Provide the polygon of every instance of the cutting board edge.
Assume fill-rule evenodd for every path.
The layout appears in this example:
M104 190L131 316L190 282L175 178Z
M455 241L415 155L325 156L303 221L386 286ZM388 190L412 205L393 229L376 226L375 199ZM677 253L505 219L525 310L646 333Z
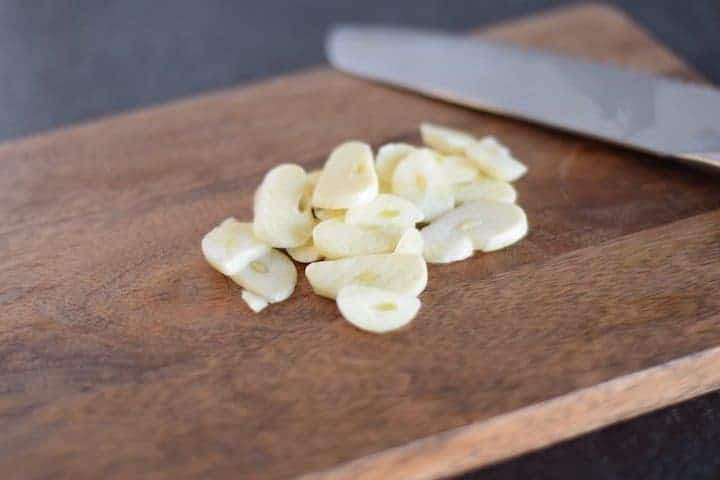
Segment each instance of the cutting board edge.
M94 130L111 129L119 123L123 123L130 119L137 122L152 120L144 117L161 116L174 110L180 110L186 115L185 108L204 106L207 101L225 102L251 96L255 93L277 83L288 83L303 77L309 77L335 70L326 65L316 64L291 70L244 83L224 86L207 90L202 90L148 105L140 105L123 110L111 112L19 136L0 140L0 162L4 161L6 157L17 153L15 149L22 149L31 150L47 146L58 140L66 141L66 137Z
M479 466L486 465L532 451L612 423L704 393L700 387L707 385L710 390L718 387L714 372L712 377L706 376L684 388L673 385L674 395L661 396L666 403L658 403L661 399L655 397L646 410L627 405L633 399L626 391L618 393L617 388L625 388L632 392L637 390L637 385L631 386L623 382L610 389L613 401L625 402L625 410L617 409L615 417L602 424L592 425L565 432L548 440L552 435L548 431L544 443L527 446L521 451L511 437L514 432L523 443L527 419L523 421L515 417L524 410L517 410L502 416L467 424L456 429L441 431L400 444L377 453L319 468L313 473L308 473L310 478L433 478ZM38 134L51 139L26 142L26 138L14 142L15 147L0 150L4 154L24 153L24 148L31 154L47 154L47 152L37 152L38 148L62 144L66 134L71 142L81 143L88 134L102 134L119 124L129 119L149 121L185 109L199 112L228 99L237 107L246 98L271 85L276 89L278 85L288 84L302 76L324 75L328 71L323 67L314 67L293 74L251 84L247 87L229 87L219 91L202 93L155 107L119 113L96 122L89 122ZM606 384L601 383L527 406L539 420L545 419L549 427L554 427L557 422L550 422L546 418L554 403L570 397L569 404L574 408L578 396L592 390L593 398L582 397L584 402L581 407L586 409L605 399L594 390ZM692 353L647 369L616 377L605 383L610 383L657 369L664 369L678 361L688 361L703 353ZM512 448L491 458L488 452L478 452L478 446L497 449L498 439ZM496 422L504 422L506 428L516 426L525 427L520 431L514 430L497 433L499 427ZM649 382L644 378L637 381L639 386L656 385L660 376ZM699 372L696 359L687 369L694 374ZM293 476L312 471L310 466L294 471ZM682 380L682 374L675 373L666 378ZM376 466L363 466L364 461L378 462ZM458 451L444 451L458 445ZM700 352L712 352L714 348ZM619 12L608 7L608 11ZM418 455L426 458L412 458Z
M675 359L671 361L568 393L509 413L439 433L399 446L347 462L325 471L307 473L298 477L299 480L359 480L382 479L424 480L442 478L487 466L544 448L598 429L720 389L720 345ZM581 417L568 422L569 412L585 413ZM667 386L656 396L659 390L653 387L659 383ZM613 407L601 409L592 407L599 404Z

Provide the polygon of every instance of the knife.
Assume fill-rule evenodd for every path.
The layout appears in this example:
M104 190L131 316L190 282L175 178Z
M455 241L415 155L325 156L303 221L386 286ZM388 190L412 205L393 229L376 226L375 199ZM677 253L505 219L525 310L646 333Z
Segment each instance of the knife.
M469 39L463 36L422 30L347 25L333 28L326 39L326 54L331 65L344 72L417 92L465 106L529 121L700 166L720 169L720 91L711 87L674 80L626 68L593 62L546 52Z

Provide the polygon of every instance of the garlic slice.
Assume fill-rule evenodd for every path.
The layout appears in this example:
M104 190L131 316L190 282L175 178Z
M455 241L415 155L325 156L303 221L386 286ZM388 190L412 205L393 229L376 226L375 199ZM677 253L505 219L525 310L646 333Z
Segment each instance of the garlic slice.
M319 223L313 231L313 243L320 254L326 258L331 259L391 252L395 246L402 231L395 229L383 229L376 227L357 225L352 225L336 219L331 219Z
M201 248L204 256L211 266L225 275L232 275L243 269L249 262L258 258L267 253L270 248L253 234L252 224L241 222L230 216L204 236L201 242Z
M386 228L405 229L410 227L414 227L416 223L423 221L424 217L423 213L410 201L400 196L389 194L379 194L376 198L369 203L364 205L348 209L345 216L345 222L352 225L369 226L373 226Z
M408 228L402 235L398 241L394 251L396 253L402 253L418 255L423 255L424 245L424 241L420 231L416 228Z
M390 192L392 187L392 175L398 163L417 148L406 143L389 143L381 147L378 151L375 164L380 186L380 191L384 193Z
M471 143L466 150L466 154L478 167L482 172L491 177L502 181L511 182L516 180L525 174L527 170L526 166L514 158L508 148L502 145L493 137L489 136L477 141Z
M341 289L337 297L337 305L343 317L355 327L368 332L381 334L390 332L401 328L409 324L418 313L421 303L417 297L391 291L370 287L354 285L349 285Z
M318 180L322 172L323 171L318 169L308 172L306 177L304 190L300 202L300 210L303 211L308 209L311 205L311 200Z
M332 209L314 208L313 211L315 217L320 220L328 220L334 218L341 220L344 219L347 210L343 209Z
M463 154L466 147L475 140L475 137L467 133L438 125L429 123L422 123L420 126L420 133L424 144L444 154Z
M456 203L460 204L479 199L486 199L508 203L514 203L517 198L517 193L511 184L503 181L486 178L481 178L472 182L454 185L453 187Z
M394 253L387 254L360 256L312 263L306 267L305 274L315 293L319 295L335 299L341 288L347 285L361 285L374 287L415 296L425 289L427 282L427 267L423 258L416 255Z
M423 212L426 222L453 208L454 204L454 195L450 184L444 179L439 166L432 151L427 149L418 149L399 162L393 174L392 187L393 193L410 200Z
M463 259L472 255L473 250L480 250L487 252L498 250L516 242L526 235L528 227L525 212L519 207L513 204L481 199L465 204L445 214L421 230L424 241L424 256L427 261L433 263L447 263Z
M439 154L435 156L439 162L442 174L448 183L455 184L470 182L474 180L478 177L478 169L473 162L463 156L452 155L444 156Z
M256 236L272 246L279 248L297 247L305 244L310 237L315 223L310 210L300 210L300 202L306 187L306 174L302 167L292 164L284 164L274 168L267 173L255 195L253 230Z
M269 303L265 298L250 291L245 289L243 289L241 293L241 297L245 302L251 310L257 313L267 307Z
M334 209L344 209L370 202L378 194L378 179L374 168L372 149L364 142L350 141L342 144L334 149L331 153L318 180L312 199L312 205L316 207Z
M288 248L286 250L289 256L294 260L301 263L311 263L319 260L323 257L315 246L311 238L306 244L300 247Z
M232 280L247 290L266 299L270 303L276 303L287 299L293 292L297 282L297 272L294 264L285 254L275 249L271 249L267 254L251 262L237 274L231 276Z

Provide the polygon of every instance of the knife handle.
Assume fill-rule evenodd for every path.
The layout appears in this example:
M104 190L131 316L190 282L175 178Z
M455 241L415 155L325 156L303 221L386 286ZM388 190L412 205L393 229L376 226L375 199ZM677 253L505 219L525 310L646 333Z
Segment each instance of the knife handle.
M717 172L720 172L720 152L701 152L699 153L691 153L678 155L683 160L694 166L701 167L705 169L711 168Z

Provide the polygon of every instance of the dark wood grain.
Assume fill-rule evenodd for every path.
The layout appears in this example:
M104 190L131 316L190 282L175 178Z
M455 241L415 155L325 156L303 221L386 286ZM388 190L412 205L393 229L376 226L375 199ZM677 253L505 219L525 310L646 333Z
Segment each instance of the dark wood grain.
M320 69L52 133L0 146L0 273L0 470L9 478L287 478L306 474L334 478L433 478L502 459L718 387L720 380L717 346L720 339L720 191L718 179L650 157L426 99ZM377 146L388 140L419 140L415 128L425 119L503 138L532 170L517 186L531 223L530 236L516 247L448 266L432 266L420 316L410 331L384 337L366 335L343 323L333 302L314 296L302 276L294 297L255 316L241 302L238 288L205 265L198 245L202 234L227 215L250 218L252 191L270 166L287 160L315 168L334 145L348 138L364 138ZM582 7L499 27L485 34L490 38L550 48L690 78L692 73L623 17L603 7Z

